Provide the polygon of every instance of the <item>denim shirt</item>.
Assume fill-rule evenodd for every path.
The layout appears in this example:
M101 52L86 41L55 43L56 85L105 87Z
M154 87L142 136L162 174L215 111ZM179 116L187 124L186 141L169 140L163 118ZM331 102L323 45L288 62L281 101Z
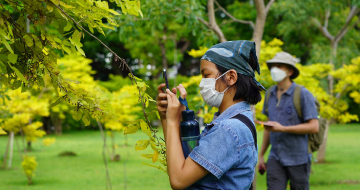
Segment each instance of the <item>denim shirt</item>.
M314 97L306 88L302 88L300 96L301 100L301 107L302 111L303 119L300 118L297 113L293 101L294 91L296 87L295 81L293 82L289 89L281 96L280 100L277 99L277 87L273 88L270 94L268 102L268 116L265 110L265 104L262 112L269 117L269 121L276 121L285 126L297 125L305 122L311 119L317 119L317 112ZM308 135L295 134L278 132L270 132L270 140L271 148L269 158L275 159L280 162L281 165L286 166L294 166L304 164L310 161L311 156L308 152Z
M254 177L255 168L258 158L258 153L254 143L253 137L251 132L247 126L237 119L229 119L232 117L240 113L248 117L253 122L253 115L250 109L250 105L244 102L239 102L239 103L232 105L219 115L219 113L215 113L213 121L210 123L215 125L210 129L207 124L200 136L199 145L189 154L190 158L209 171L210 173L186 189L192 190L195 189L208 189L247 190L249 189Z

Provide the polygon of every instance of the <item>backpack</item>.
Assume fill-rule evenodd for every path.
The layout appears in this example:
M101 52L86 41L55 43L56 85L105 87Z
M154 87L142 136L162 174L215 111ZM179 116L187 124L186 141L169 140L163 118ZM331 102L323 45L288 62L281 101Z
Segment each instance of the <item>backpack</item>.
M318 133L308 134L308 152L310 153L314 152L318 150L323 140L325 130L326 126L326 119L322 118L319 116L320 110L320 106L319 102L316 97L315 99L315 103L318 114L319 128L319 129ZM293 102L297 113L301 120L303 118L301 106L301 89L304 87L301 85L296 85L296 87L294 91ZM267 114L268 112L268 102L270 95L271 91L277 86L275 85L271 87L266 91L265 100L264 105L265 103L265 110Z

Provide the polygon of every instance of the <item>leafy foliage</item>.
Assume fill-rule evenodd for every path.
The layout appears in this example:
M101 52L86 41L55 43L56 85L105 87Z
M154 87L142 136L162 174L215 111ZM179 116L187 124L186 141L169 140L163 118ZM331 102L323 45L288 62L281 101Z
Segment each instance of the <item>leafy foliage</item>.
M24 172L28 179L28 185L31 185L32 183L32 178L35 177L34 171L36 170L37 164L37 163L34 156L30 156L24 155L23 158L23 160L21 164Z
M57 66L57 61L59 55L80 53L85 56L82 46L81 39L85 34L79 26L86 26L93 33L95 28L99 32L104 35L103 27L113 29L119 25L114 18L119 13L109 8L107 1L85 1L63 0L64 1L55 0L41 1L35 0L4 1L0 5L0 48L1 52L0 61L0 68L3 72L0 76L1 83L12 89L17 89L21 87L22 92L30 90L35 86L41 88L45 87L44 76L48 75L55 92L58 97L62 91L63 95L59 98L58 102L65 101L71 102L76 107L76 111L82 110L84 115L83 120L86 124L89 124L89 117L92 116L98 120L102 115L110 115L111 113L102 110L97 97L83 90L79 90L63 76ZM111 0L121 7L122 12L137 15L141 15L140 6L140 1L116 0ZM32 24L31 31L27 33L26 19L29 19ZM50 29L56 29L59 33L58 35L52 34ZM102 23L105 18L107 23Z

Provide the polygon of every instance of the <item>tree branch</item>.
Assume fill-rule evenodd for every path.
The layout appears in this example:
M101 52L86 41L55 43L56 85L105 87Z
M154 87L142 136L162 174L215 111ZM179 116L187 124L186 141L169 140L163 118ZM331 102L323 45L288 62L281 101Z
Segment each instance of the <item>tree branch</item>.
M184 45L182 46L180 51L182 55L184 53L189 46L191 42L192 41L186 41Z
M333 38L335 37L331 35L327 29L328 28L323 27L317 19L313 17L311 17L312 20L314 24L320 31L323 35L325 37L331 41L332 42L333 42L335 38Z
M270 2L266 5L265 9L266 15L268 13L271 6L275 1L276 0L270 0Z
M208 0L207 8L208 12L208 15L209 21L207 26L215 32L218 37L220 42L225 42L227 41L223 33L216 22L215 16L214 5L214 0ZM205 24L206 22L199 19L199 20Z
M324 23L324 28L328 29L326 28L328 28L328 23L330 16L331 13L330 8L329 8L326 13Z
M199 17L196 18L206 26L211 29L211 27L209 23L203 19Z
M342 28L335 37L335 41L337 42L340 41L347 32L349 29L349 27L348 27L350 23L354 16L358 14L360 11L360 9L358 7L354 6L351 10L349 14L343 27Z
M253 30L255 26L253 22L251 21L246 21L238 19L237 19L232 15L228 12L227 12L225 8L224 8L215 0L214 1L215 3L221 11L230 18L232 19L232 22L239 22L240 23L245 24L249 24L252 28ZM221 26L226 24L231 23L231 22L226 22L228 23L222 23ZM271 0L273 1L275 0Z

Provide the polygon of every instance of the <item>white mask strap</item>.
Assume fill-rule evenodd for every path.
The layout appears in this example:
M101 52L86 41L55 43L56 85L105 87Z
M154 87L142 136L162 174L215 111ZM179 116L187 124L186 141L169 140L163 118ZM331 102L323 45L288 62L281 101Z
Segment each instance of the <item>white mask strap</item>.
M214 80L217 80L229 72L231 70L229 70L227 71L217 78Z
M221 93L225 93L231 86L229 86Z

